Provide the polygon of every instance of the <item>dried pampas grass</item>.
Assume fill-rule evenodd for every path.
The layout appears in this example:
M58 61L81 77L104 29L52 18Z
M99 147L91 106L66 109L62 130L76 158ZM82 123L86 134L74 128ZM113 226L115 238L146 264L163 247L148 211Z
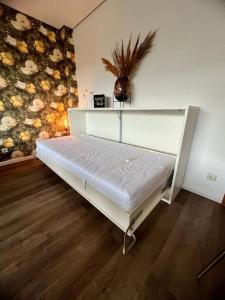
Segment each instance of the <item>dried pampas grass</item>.
M146 36L143 42L139 44L140 40L140 33L138 36L135 44L133 50L131 50L131 42L132 38L130 37L127 47L126 51L124 51L124 47L122 39L121 47L116 47L113 51L112 55L113 63L112 63L108 60L102 57L102 61L105 66L105 70L110 72L114 75L119 78L124 77L129 77L131 74L135 69L143 58L149 53L150 53L153 47L153 44L157 31L152 31L154 32L149 32Z

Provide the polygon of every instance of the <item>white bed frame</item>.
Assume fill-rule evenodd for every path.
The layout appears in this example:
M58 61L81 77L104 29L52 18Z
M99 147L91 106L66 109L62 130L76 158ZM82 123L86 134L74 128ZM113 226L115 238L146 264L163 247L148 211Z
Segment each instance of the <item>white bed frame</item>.
M165 182L147 199L131 211L127 212L115 204L109 199L91 187L88 183L74 175L47 154L39 153L38 148L36 155L48 166L114 223L124 232L123 254L126 254L134 244L136 240L134 232L158 203L161 200L171 203L178 193L182 186L186 168L199 109L198 107L189 106L181 108L151 108L146 109L140 108L120 108L116 109L112 108L98 109L68 109L70 129L71 135L83 134L87 134L123 143L129 144L152 151L161 152L176 157L176 162L171 187L164 190ZM129 245L127 245L127 236L131 237Z

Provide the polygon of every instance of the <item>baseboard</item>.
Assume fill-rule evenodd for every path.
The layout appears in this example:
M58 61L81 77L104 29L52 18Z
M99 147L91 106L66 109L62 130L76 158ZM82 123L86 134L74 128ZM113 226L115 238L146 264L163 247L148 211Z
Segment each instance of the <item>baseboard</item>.
M209 195L201 191L196 190L192 188L186 187L188 186L183 185L182 188L186 190L199 195L203 197L216 202L221 204L221 201L217 200L219 199L211 195Z
M5 160L7 161L0 162L0 167L3 166L4 166L20 162L32 159L34 158L34 157L33 153L32 155L26 156L20 158Z

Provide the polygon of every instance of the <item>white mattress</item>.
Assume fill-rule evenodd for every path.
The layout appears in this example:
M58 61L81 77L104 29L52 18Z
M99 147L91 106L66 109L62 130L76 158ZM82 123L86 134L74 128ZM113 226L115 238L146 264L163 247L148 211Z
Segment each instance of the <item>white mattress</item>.
M126 211L131 211L142 202L168 178L174 168L175 162L175 158L171 156L142 149L136 147L107 140L86 135L71 136L56 138L45 140L37 140L37 153L50 154L52 159L57 161L91 186L110 199L116 204Z

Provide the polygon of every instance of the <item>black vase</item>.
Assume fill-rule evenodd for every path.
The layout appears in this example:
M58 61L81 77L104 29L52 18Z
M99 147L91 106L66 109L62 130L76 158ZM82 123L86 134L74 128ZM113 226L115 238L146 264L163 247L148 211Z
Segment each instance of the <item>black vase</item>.
M127 77L121 77L117 79L114 86L114 95L117 100L121 102L124 102L130 99L131 92L129 80Z

